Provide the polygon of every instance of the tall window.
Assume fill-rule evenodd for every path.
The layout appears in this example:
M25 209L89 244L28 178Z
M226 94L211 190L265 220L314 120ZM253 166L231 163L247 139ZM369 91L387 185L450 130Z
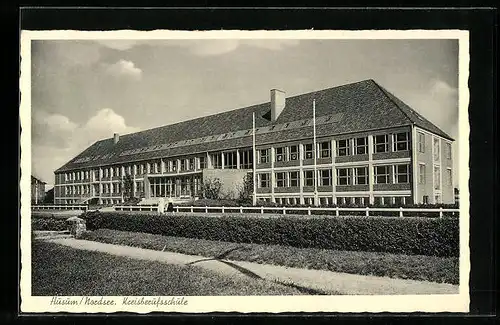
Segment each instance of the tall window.
M319 171L320 175L319 184L321 186L331 186L332 184L332 178L331 169L326 169L328 170L321 170Z
M396 183L409 183L409 165L396 165L394 166L395 170L395 177Z
M421 132L418 132L418 151L422 153L426 152L425 151L425 134Z
M240 157L240 168L243 169L249 169L253 168L253 152L254 151L250 150L239 151Z
M260 163L268 163L270 160L270 149L262 149L259 151L260 157Z
M313 144L305 144L304 147L304 159L312 159L314 158L313 153Z
M212 167L215 169L221 169L222 167L222 157L220 153L215 153L217 154L211 154Z
M453 185L452 170L451 168L447 168L447 185L451 186Z
M329 141L325 142L323 142L319 143L320 153L320 157L323 158L327 158L331 157L331 142Z
M299 150L297 145L293 145L289 147L290 158L289 156L289 158L291 161L298 160Z
M258 183L260 188L266 188L270 187L270 174L268 173L261 173L263 174L258 174L259 178L258 176L259 183Z
M347 139L343 139L345 140L338 140L337 143L337 156L345 156L350 155L350 141Z
M279 173L275 173L276 181L276 187L285 187L286 185L286 183L285 172L277 172Z
M439 140L438 138L434 138L433 140L434 152L434 161L439 161L440 153L440 149Z
M229 169L236 169L237 167L237 159L236 152L228 152L224 153L224 168Z
M398 133L394 134L394 151L405 151L409 150L409 133L407 132L401 132L403 133Z
M388 152L389 150L389 135L385 134L387 135L376 135L374 138L374 152L377 153L381 153Z
M364 185L368 184L368 168L366 167L358 167L354 169L355 173L355 184L358 185Z
M440 167L438 166L434 166L434 188L435 190L439 190L441 189L440 180Z
M198 158L199 166L198 164L199 168L199 169L203 169L207 168L207 163L206 158L205 156L201 156Z
M304 186L314 186L314 172L310 170L306 170L305 172L304 170Z
M351 169L349 168L338 168L337 171L337 185L351 185Z
M425 164L419 164L419 184L425 184L426 182L426 171Z
M367 137L361 137L359 138L355 138L354 141L355 147L355 151L354 151L356 155L360 155L367 154L368 152L368 141Z
M452 159L452 148L451 143L446 143L446 158L448 159Z
M187 169L186 166L186 159L181 159L181 163L180 168L181 171L185 171Z
M375 166L374 169L374 173L375 183L378 184L385 184L389 183L389 166Z
M298 171L294 171L289 173L289 186L291 187L295 187L299 186L299 173Z
M280 148L275 148L276 158L275 156L276 162L286 161L286 152L285 147L278 147Z
M194 170L195 168L195 159L193 158L191 158L188 160L189 164L189 170ZM157 165L156 167L158 167Z

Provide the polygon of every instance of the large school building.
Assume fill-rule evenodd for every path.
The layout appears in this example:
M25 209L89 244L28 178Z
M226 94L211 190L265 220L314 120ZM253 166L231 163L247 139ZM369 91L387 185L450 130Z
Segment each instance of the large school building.
M92 202L100 204L118 204L124 201L124 178L133 179L133 197L143 198L143 202L153 203L162 197L174 200L186 200L202 197L203 183L219 179L227 196L237 196L245 176L250 173L255 181L253 193L255 204L262 200L286 204L364 204L453 203L452 138L373 80L359 82L290 97L280 90L271 89L269 102L126 135L115 134L110 138L98 141L55 171L55 188L54 199L56 204L70 204Z

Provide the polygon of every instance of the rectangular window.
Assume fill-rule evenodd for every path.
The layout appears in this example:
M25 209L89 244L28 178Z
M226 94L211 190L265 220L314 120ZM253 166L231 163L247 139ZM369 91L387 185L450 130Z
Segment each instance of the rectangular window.
M434 166L434 188L435 190L439 190L441 189L440 182L440 167L438 166Z
M434 161L439 161L440 155L440 148L439 141L441 141L437 138L435 138L433 139L434 153Z
M386 184L390 183L389 180L389 166L375 166L374 168L374 172L375 184Z
M419 164L419 184L425 184L426 182L426 171L425 164Z
M181 171L185 171L186 169L186 161L185 159L181 159L181 164L180 169Z
M240 168L243 169L249 169L253 168L253 151L251 150L247 150L243 151L240 151Z
M368 141L367 137L363 137L359 138L355 138L354 141L355 147L355 151L354 151L356 155L360 155L367 154L368 152Z
M385 134L387 135L376 135L374 138L374 152L377 153L381 153L388 152L389 150L389 135Z
M328 170L321 170L319 171L320 175L320 186L331 186L332 184L332 178L331 169L326 169Z
M314 186L314 172L309 170L308 171L304 171L304 186Z
M215 153L217 154L211 154L212 167L215 169L221 169L222 167L222 157L220 153Z
M270 160L269 154L270 150L271 149L262 149L259 151L260 159L260 163L268 163Z
M237 159L236 152L228 152L224 153L224 168L229 169L236 169L237 167Z
M194 170L195 168L195 160L194 158L190 158L189 161L189 170ZM157 164L156 167L158 167Z
M405 151L409 150L409 133L407 132L401 132L403 133L398 133L394 134L394 146L393 150L396 151Z
M259 178L259 183L260 188L266 188L270 187L270 174L266 173L261 173L263 174L258 174Z
M278 147L280 148L275 148L276 158L276 162L286 161L286 154L285 147Z
M452 170L451 168L447 168L447 184L450 186L454 185L453 184Z
M305 144L304 147L304 159L313 159L313 144Z
M337 171L337 185L351 185L351 169L349 168L338 168Z
M448 159L452 159L452 148L451 143L446 143L446 158Z
M289 147L289 151L290 155L289 159L292 161L298 160L299 150L297 145L294 145Z
M346 156L350 155L350 141L347 139L343 140L338 140L337 143L337 156Z
M426 152L425 151L425 134L421 132L418 132L418 151L422 153Z
M325 142L323 142L319 143L320 155L321 158L327 158L331 157L331 142L329 141Z
M296 171L289 173L289 186L291 187L295 187L299 186L299 173Z
M199 160L199 169L203 169L207 168L207 164L206 157L204 156L202 156L198 158Z
M409 183L409 165L396 165L394 166L395 172L395 177L396 183Z
M276 187L285 187L286 183L285 173L283 172L277 172L279 173L275 173L276 181Z
M368 184L368 168L366 167L358 167L354 169L355 171L355 184L358 185L364 185Z

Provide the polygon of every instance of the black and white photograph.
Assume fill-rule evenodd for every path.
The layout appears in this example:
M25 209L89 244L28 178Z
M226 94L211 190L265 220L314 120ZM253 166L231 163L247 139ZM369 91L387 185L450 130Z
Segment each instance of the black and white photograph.
M227 31L191 32L167 31L135 32L23 31L21 37L21 201L21 310L27 312L227 312L413 312L467 312L469 303L468 192L468 35L466 31ZM28 199L28 177L32 185Z

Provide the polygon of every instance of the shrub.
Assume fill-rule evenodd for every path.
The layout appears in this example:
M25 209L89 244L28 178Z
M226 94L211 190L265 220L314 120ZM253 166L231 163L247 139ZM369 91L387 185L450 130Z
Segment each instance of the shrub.
M32 231L60 231L67 230L67 225L65 220L64 219L50 218L32 218L31 221L31 225Z
M237 215L214 216L181 214L165 215L128 214L116 212L95 212L102 216L96 224L97 228L106 228L124 231L142 232L162 235L232 242L281 245L305 248L320 248L338 250L383 252L413 255L459 256L459 235L458 218L389 218L367 217L308 217L304 216L260 217Z

